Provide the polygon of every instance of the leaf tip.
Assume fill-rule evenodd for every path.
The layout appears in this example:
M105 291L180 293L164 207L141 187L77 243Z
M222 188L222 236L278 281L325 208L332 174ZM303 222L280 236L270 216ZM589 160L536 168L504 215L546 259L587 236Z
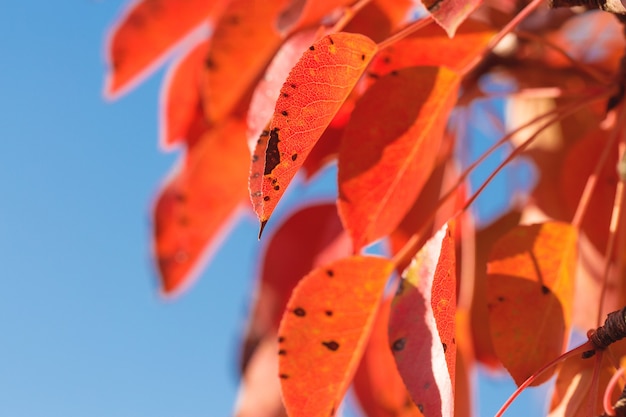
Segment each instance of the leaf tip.
M264 220L260 222L260 227L258 236L258 240L260 240L263 232L267 223L268 220Z

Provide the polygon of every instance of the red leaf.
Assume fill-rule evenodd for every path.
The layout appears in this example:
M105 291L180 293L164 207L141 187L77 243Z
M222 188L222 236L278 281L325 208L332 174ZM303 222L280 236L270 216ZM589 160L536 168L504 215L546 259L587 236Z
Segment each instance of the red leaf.
M369 69L371 73L381 76L398 69L410 66L444 66L456 71L461 71L484 50L490 40L495 34L494 28L474 20L467 20L460 28L451 40L438 25L429 25L409 36L386 48L377 55Z
M431 14L436 22L447 32L448 36L453 37L458 26L464 22L467 18L478 6L482 4L482 0L422 0L422 2Z
M166 295L172 295L187 287L205 258L204 254L209 244L218 242L226 224L246 196L246 167L248 163L249 153L245 143L245 127L242 121L231 120L208 132L188 151L182 169L167 181L158 198L154 210L154 248L161 278L162 291Z
M327 417L335 414L355 371L369 335L386 284L393 267L391 262L382 258L354 256L337 261L315 270L302 279L292 294L279 329L279 370L284 402L289 415L301 417Z
M202 134L209 127L201 113L199 91L201 83L201 71L208 47L208 40L196 46L170 67L164 81L161 92L161 109L160 144L163 149L171 149L173 145L185 139L190 140Z
M275 20L286 0L259 1L255 0L234 0L229 3L228 8L215 27L205 65L205 80L202 92L205 113L208 119L214 121L221 120L233 110L261 73L282 42L282 38L271 23Z
M487 267L487 302L492 339L496 354L518 385L543 366L561 354L566 344L571 325L572 309L577 253L577 231L569 224L554 222L542 224L519 226L511 230L494 244ZM552 375L548 372L538 379L537 384L544 382Z
M243 362L244 366L260 339L270 332L276 332L285 307L293 289L301 278L314 268L351 254L352 250L351 241L343 229L334 204L319 204L305 207L294 213L280 225L275 234L271 236L264 250L264 254L260 285L251 314L243 349Z
M432 172L449 114L456 101L460 78L453 72L444 68L426 67L411 67L385 76L370 88L357 103L342 141L339 157L339 212L346 228L351 233L356 250L393 231L411 207ZM385 100L392 95L394 100Z
M218 15L227 2L219 0L192 0L181 2L177 0L141 0L129 6L117 23L110 29L106 46L107 62L110 67L110 71L107 75L105 89L105 95L110 98L115 98L136 83L139 77L148 73L155 69L157 64L165 58L166 54L186 35L199 25L206 22L213 17Z
M355 393L367 417L418 417L422 415L410 396L398 371L391 351L388 334L388 326L391 303L391 299L387 299L381 305L374 323L372 333L362 359L354 377L353 385Z
M292 70L282 88L276 106L268 131L262 133L253 155L250 177L250 192L253 205L261 224L261 232L285 190L319 138L348 96L377 49L376 44L368 38L358 34L338 33L325 37L311 45Z
M456 291L454 242L451 232L447 225L430 239L415 257L414 261L405 272L392 305L389 324L389 338L399 371L414 401L425 416L441 416L452 417L454 412L454 390L456 351L455 330Z

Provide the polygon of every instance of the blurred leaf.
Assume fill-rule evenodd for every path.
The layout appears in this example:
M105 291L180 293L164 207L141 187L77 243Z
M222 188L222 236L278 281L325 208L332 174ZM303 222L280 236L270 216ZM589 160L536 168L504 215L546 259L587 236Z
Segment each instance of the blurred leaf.
M451 39L455 34L456 30L478 6L482 4L482 0L422 0L423 4L431 14L436 22L442 27Z

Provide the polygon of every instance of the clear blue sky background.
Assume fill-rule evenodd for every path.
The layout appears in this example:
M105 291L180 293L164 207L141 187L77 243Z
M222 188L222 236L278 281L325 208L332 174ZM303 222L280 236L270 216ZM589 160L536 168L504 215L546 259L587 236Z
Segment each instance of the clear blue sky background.
M163 155L157 147L157 100L163 70L116 103L106 103L101 96L104 72L103 41L107 29L125 4L118 0L54 2L23 0L0 2L0 283L0 417L182 417L230 415L237 390L236 365L239 336L244 324L258 247L255 220L244 218L196 285L176 302L163 302L157 295L154 267L149 255L149 206L161 181L177 158L175 153ZM481 415L491 415L513 388L500 380L486 383L482 396ZM324 191L312 190L310 196L324 195Z

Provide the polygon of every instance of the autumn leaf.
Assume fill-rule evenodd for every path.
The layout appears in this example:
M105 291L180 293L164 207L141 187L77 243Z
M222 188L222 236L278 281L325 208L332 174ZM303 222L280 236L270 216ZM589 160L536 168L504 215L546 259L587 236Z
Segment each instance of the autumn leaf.
M206 122L202 113L199 90L201 85L201 72L209 42L205 41L197 45L170 67L164 81L161 92L160 115L160 146L167 151L180 141L186 140L189 145L191 140L196 139L208 128L208 122Z
M293 292L286 309L279 330L279 371L284 402L289 415L301 417L327 417L335 414L356 370L371 329L386 284L394 265L386 259L367 256L354 256L330 263L313 271L301 280Z
M444 29L451 39L455 34L456 30L478 6L482 4L482 0L422 0L423 4L431 14L436 22Z
M421 249L405 272L392 304L389 322L389 338L394 356L400 373L410 394L420 410L426 416L440 416L451 417L454 413L454 393L456 352L455 329L456 291L455 268L455 247L450 228L446 225Z
M190 0L182 2L175 0L141 0L128 7L118 21L109 31L107 44L105 48L107 55L107 62L111 70L106 76L105 95L110 98L116 98L138 81L140 76L148 73L156 68L156 66L179 41L199 25L220 14L227 2L219 0Z
M422 415L410 396L398 371L391 351L388 334L388 327L391 302L392 298L387 298L380 306L369 341L355 375L353 383L354 392L367 417L418 417Z
M320 19L328 15L335 10L350 5L355 0L290 0L288 5L281 13L279 17L276 21L277 28L283 33L294 32L312 26L319 26Z
M244 368L260 340L268 333L276 333L284 310L292 291L302 277L316 267L350 255L352 251L351 241L343 229L334 203L321 203L301 208L285 219L268 241L263 250L263 259L260 271L260 281L251 313L242 351Z
M543 366L561 354L566 345L571 323L577 250L577 231L567 223L548 222L541 224L517 226L495 243L487 265L487 300L489 321L494 349L500 360L518 385ZM552 374L547 373L534 383L539 384L547 380Z
M246 191L246 171L249 155L245 142L245 126L241 120L231 120L205 133L194 146L189 149L182 166L164 185L154 206L154 255L158 262L162 291L167 296L177 294L189 286L207 257L206 249L218 243L228 224L239 205L245 201Z
M254 209L261 223L261 232L287 187L319 138L348 96L377 49L376 44L364 35L345 33L338 33L324 37L309 47L290 73L280 92L268 130L262 133L253 154L250 175L250 193Z
M456 101L460 78L453 72L445 68L427 67L411 67L390 74L382 78L367 91L357 103L345 132L339 155L339 212L346 228L353 238L355 249L359 249L394 230L411 207L432 172L449 115ZM391 94L395 99L387 101L385 106L380 105Z
M384 49L373 61L368 71L376 76L383 76L394 70L410 66L444 66L455 71L460 72L472 61L483 52L491 39L496 33L494 28L484 23L474 20L468 20L461 25L453 38L449 38L439 26L431 24L423 28L411 35Z
M221 18L216 24L205 63L205 73L202 94L206 118L213 121L219 121L231 112L261 74L284 39L271 24L259 24L274 21L286 0L270 0L261 2L257 0L232 0Z

